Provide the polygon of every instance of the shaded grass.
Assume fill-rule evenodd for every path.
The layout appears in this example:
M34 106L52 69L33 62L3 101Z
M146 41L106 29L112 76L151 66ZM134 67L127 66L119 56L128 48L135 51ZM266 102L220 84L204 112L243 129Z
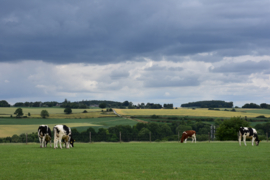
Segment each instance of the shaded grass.
M75 148L69 149L57 149L47 148L41 149L38 144L26 145L16 145L12 144L4 145L0 145L0 157L1 179L241 179L246 176L249 179L270 179L269 169L270 165L269 159L270 157L269 151L270 143L262 143L257 147L252 147L249 142L247 147L243 146L240 147L237 142L231 142L227 143L221 142L219 143L198 143L194 144L188 143L186 144L176 143L102 143L86 144L80 143L75 144Z

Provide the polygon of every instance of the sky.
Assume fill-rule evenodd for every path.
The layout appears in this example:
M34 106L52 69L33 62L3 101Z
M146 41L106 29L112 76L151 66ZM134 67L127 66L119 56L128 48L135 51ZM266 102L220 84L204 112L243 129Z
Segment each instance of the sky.
M235 106L242 106L246 103L270 103L270 0L255 1L251 0L242 1L228 0L190 0L186 1L172 0L67 0L30 0L26 1L16 0L0 1L0 100L6 100L11 104L28 101L55 101L62 102L66 99L71 101L92 100L109 100L121 102L128 100L134 104L143 103L173 103L176 108L185 103L206 100L223 100L229 102L233 102Z

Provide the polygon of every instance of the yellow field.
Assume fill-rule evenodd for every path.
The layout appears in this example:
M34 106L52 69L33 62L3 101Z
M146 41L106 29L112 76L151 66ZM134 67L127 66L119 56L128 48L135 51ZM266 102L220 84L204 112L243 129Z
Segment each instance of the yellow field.
M20 135L22 133L28 133L37 132L38 126L39 125L1 125L0 128L0 135L1 137L5 137L10 136L10 137L15 134ZM89 126L100 126L100 125L88 123L68 123L64 124L67 125L68 127L72 127ZM56 124L45 124L48 125L51 129L52 130L55 125Z
M221 111L209 110L206 108L198 108L194 110L190 109L182 108L178 108L180 109L115 109L115 110L118 114L126 116L139 115L154 115L169 116L195 116L214 117L226 117L228 118L236 116L236 117L239 116L245 117L246 116L250 118L253 117L257 117L258 113L245 112L241 111L234 112L228 111ZM259 114L260 115L270 116L269 115L269 114Z

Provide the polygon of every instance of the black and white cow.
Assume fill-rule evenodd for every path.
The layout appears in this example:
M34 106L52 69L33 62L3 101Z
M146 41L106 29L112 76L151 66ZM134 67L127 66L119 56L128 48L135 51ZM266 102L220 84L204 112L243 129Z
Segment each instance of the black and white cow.
M46 125L40 125L38 129L38 135L40 143L40 147L43 148L43 147L47 147L47 144L50 140L50 147L52 147L51 142L52 135L51 134L51 129Z
M76 141L72 138L71 129L65 125L58 125L54 126L54 148L58 148L58 142L60 147L62 150L62 144L61 146L62 139L63 139L66 146L66 148L74 147L74 142Z
M251 138L252 138L252 147L255 139L255 141L256 145L258 146L260 141L258 137L257 132L254 128L244 127L240 127L239 130L239 144L241 147L241 137L243 137L243 140L246 147L246 137Z

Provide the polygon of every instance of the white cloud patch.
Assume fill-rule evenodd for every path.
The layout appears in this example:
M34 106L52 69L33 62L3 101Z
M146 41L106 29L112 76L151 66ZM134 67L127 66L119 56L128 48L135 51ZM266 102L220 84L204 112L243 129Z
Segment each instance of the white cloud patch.
M96 99L100 100L131 101L135 103L147 102L162 103L174 103L176 107L188 102L202 100L219 100L232 101L239 106L244 105L237 103L250 102L261 103L269 101L270 78L269 74L262 72L258 70L269 71L269 66L263 66L269 62L259 56L254 59L263 59L260 61L240 61L234 64L220 64L208 62L190 60L182 62L171 61L165 58L161 61L156 62L149 59L136 62L130 61L114 64L97 65L81 63L75 63L62 65L58 65L40 61L33 61L27 60L15 63L0 63L0 84L2 88L1 93L1 97L13 103L21 101L62 101L66 98L72 101L76 101L84 99L92 100ZM241 66L248 67L254 66L254 70L247 68L249 73L237 73L229 67L236 69ZM216 70L219 66L219 71ZM242 71L246 70L243 67Z

